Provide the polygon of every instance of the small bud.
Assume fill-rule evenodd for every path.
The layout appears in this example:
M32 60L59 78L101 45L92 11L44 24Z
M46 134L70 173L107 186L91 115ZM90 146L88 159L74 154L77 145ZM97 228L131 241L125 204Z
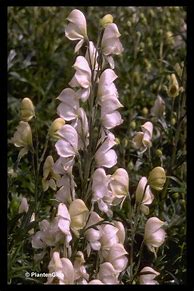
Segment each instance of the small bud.
M177 191L176 193L172 193L174 194L172 195L174 199L178 199L179 197L179 193Z
M168 94L169 96L174 98L179 95L179 85L176 77L175 74L171 74L169 83Z
M58 139L59 137L58 132L65 123L65 120L61 118L58 118L54 120L51 125L49 129L49 135L53 138L54 138Z
M32 101L28 98L24 98L21 103L20 114L21 119L22 121L26 121L26 122L31 120L35 115L34 105L33 105Z
M155 167L149 174L148 181L148 185L149 183L150 187L158 191L161 191L162 190L164 185L166 181L166 175L164 169L161 167Z
M113 16L110 14L108 14L104 16L100 21L101 26L104 28L109 24L113 23Z
M174 68L176 72L179 77L180 78L181 78L183 70L179 63L176 63Z
M156 153L156 154L159 158L162 157L163 154L161 150L159 149L157 149L155 153Z
M176 123L176 118L174 116L171 120L171 125L173 125L173 127Z
M145 117L148 113L148 108L146 107L145 106L142 110L143 117L144 115Z
M134 129L136 128L136 123L133 119L133 121L131 121L130 126L133 130Z

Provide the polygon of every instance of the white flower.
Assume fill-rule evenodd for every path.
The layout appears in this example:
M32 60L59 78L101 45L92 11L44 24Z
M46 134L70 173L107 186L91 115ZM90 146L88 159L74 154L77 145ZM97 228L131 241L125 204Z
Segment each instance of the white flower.
M69 15L66 19L70 22L65 29L65 34L68 39L73 40L79 40L75 48L75 52L76 52L80 49L83 44L85 39L87 39L87 27L86 20L84 15L80 10L76 9L74 9Z
M147 266L148 267L144 267L140 272L140 276L139 279L140 285L158 285L158 282L155 280L154 280L160 273L156 271L152 268Z
M19 126L18 124L17 129L15 133L14 134L13 139L12 137L11 141L16 147L22 147L26 148L32 145L32 134L30 124L29 126L28 122L20 121Z
M148 219L145 225L144 240L145 243L150 251L155 253L155 248L157 248L161 246L164 242L165 241L166 233L164 229L162 227L164 226L165 222L162 221L156 217L152 217Z
M88 274L84 265L85 261L83 252L79 251L76 254L73 266L74 268L75 275L75 279L77 282L78 283L82 281L83 279L88 280L89 278L89 274ZM80 281L77 281L78 280Z
M79 98L83 101L85 102L88 98L90 94L91 78L91 70L87 61L83 56L78 56L76 59L76 61L73 66L75 68L76 72L72 79L69 83L69 85L73 88L77 87L81 87L76 93L78 97Z
M67 124L68 125L64 125L58 132L62 139L58 140L56 144L55 145L58 155L65 158L72 157L76 157L74 156L78 154L78 136L77 132L72 126Z
M98 167L103 167L110 168L114 166L117 162L117 157L116 152L111 148L115 145L116 145L115 137L112 133L108 133L107 137L105 139L96 152L95 157L96 162Z
M67 88L63 90L57 98L57 100L58 98L61 102L57 108L57 112L60 117L67 121L70 121L75 119L78 117L79 101L77 95L74 90L70 88Z
M152 193L149 185L147 185L147 181L148 182L146 177L142 177L139 182L136 191L135 196L136 202L141 204L140 209L141 207L142 212L146 214L149 214L149 208L146 206L151 204L154 198L154 195ZM145 188L146 186L146 190Z
M34 106L31 100L32 99L26 98L24 98L21 103L20 114L21 120L29 122L27 121L30 121L35 115L35 111Z

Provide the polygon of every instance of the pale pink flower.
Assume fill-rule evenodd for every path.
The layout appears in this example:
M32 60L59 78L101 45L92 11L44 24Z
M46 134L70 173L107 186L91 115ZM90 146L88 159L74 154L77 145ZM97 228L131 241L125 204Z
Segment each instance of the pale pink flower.
M160 276L160 273L156 271L152 268L147 266L148 267L144 267L140 272L139 281L140 285L158 285L158 283L155 279L159 274Z
M152 202L154 198L153 192L152 194L149 184L148 186L147 183L148 182L146 177L142 177L139 182L136 190L135 197L137 203L140 203L140 207L143 213L147 214L145 215L149 214L149 209L147 205L150 205ZM145 188L146 186L146 190Z
M111 148L115 145L116 145L115 137L112 133L108 132L107 136L96 152L95 157L96 162L98 167L103 167L110 168L117 164L117 157L116 152Z
M111 129L121 124L122 124L123 120L121 117L121 114L116 110L119 108L123 107L123 106L119 101L116 96L112 95L107 95L102 102L101 100L101 118L103 126L108 129Z
M60 256L59 252L55 252L57 251L53 252L52 258L48 265L49 273L51 273L55 272L56 276L57 277L49 276L48 277L46 285L47 284L51 284L53 281L54 279L56 282L56 277L58 280L58 284L73 284L75 279L74 272L74 268L71 261L67 258L60 258Z
M117 244L112 245L108 254L107 261L109 261L113 266L116 271L121 272L126 268L128 261L127 257L125 256L128 254L125 249L123 245L119 243L115 243Z
M113 83L117 77L117 76L113 70L111 69L107 69L103 71L99 79L98 90L97 94L99 98L99 103L101 106L101 102L102 102L108 98L112 97L112 99L114 98L118 98L118 92L114 83Z
M154 116L158 117L162 117L165 111L165 103L161 96L158 95L156 99L152 108L151 109L151 114Z
M57 173L61 175L63 175L67 173L72 173L72 169L75 161L74 160L74 155L67 158L61 157L60 156L54 164L53 166L53 170Z
M112 176L111 174L110 182L109 186L113 194L114 198L114 204L117 203L118 203L125 198L128 193L129 189L129 178L128 174L126 170L122 168L118 168L113 174Z
M141 132L137 132L132 141L133 147L136 149L141 151L142 153L146 151L147 149L148 148L152 146L152 140L153 124L149 121L145 123L141 126L142 131Z
M83 108L79 108L78 112L77 113L77 119L74 120L71 124L76 130L78 134L78 148L81 149L86 149L89 144L89 130L88 121L86 113Z
M57 112L60 117L67 121L71 121L72 120L77 119L78 115L79 104L79 100L76 93L73 89L69 88L67 88L63 90L57 98L57 99L61 101L61 102L57 108Z
M115 270L113 266L110 262L107 262L100 264L99 272L97 276L99 280L106 284L111 284L109 285L115 284L119 284L118 275L119 275L118 271Z
M73 88L77 87L80 88L76 93L79 99L80 99L85 102L88 98L90 94L91 80L91 70L89 65L86 59L82 56L78 56L73 66L75 68L76 72L72 79L69 83L69 85Z
M70 22L65 29L65 34L68 39L73 40L79 40L75 48L75 52L76 52L80 49L83 44L85 39L87 39L87 27L86 20L84 15L80 10L76 9L75 9L68 15L67 20Z
M89 279L89 275L86 270L86 267L84 265L85 261L83 252L79 251L76 254L75 259L73 265L74 269L75 277L76 282L79 283L79 282L82 283L83 279L87 280Z
M89 45L85 55L86 61L87 59L88 64L90 64L91 68L95 73L98 69L98 65L99 67L97 60L99 54L98 53L95 47L93 42L91 41L89 41ZM94 74L94 80L95 78L96 74L95 76Z
M64 125L58 132L60 136L63 139L58 140L55 145L58 155L65 158L75 157L78 153L78 136L77 132L72 126L67 124L68 125Z
M166 223L162 221L156 217L152 217L148 219L145 225L144 240L145 243L150 251L155 253L155 249L159 248L164 242L165 241L166 233L164 229L162 228L165 224Z
M118 30L118 28L116 24L114 23L112 23L107 25L104 31L101 44L102 48L102 51L104 55L110 55L114 54L117 55L121 54L123 51L123 47L119 39L119 38L121 35Z
M75 188L76 184L75 184L73 175L71 174L64 174L61 178L61 179L57 181L57 186L60 187L60 188L55 195L57 200L60 202L64 203L68 203L70 204L75 196Z

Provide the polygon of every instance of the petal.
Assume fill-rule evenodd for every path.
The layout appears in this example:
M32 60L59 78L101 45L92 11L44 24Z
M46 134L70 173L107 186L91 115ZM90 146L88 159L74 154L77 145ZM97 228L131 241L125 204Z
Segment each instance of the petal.
M102 152L101 154L100 151L96 157L96 161L98 166L101 167L111 168L112 167L115 165L116 165L117 161L117 156L115 151L114 150L110 150L104 153Z
M56 144L55 145L57 152L59 156L67 158L67 157L71 157L75 155L75 152L73 148L69 143L70 142L67 142L63 140L58 140Z
M81 34L85 37L87 37L87 27L86 20L84 15L80 10L76 9L75 9L68 15L67 19L68 21L76 25L77 29L80 33Z
M78 145L78 136L77 132L72 126L67 124L67 125L62 126L60 130L58 132L61 137L68 143L70 144L74 151L74 154L77 153Z
M70 215L68 210L65 204L61 203L60 203L58 207L57 216L61 216L61 217L66 219L70 221Z

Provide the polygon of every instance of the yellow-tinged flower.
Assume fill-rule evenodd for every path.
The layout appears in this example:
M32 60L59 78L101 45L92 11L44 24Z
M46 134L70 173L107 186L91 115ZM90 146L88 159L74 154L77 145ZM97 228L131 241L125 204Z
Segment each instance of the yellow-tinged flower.
M169 83L168 94L169 96L174 98L179 95L179 85L176 77L175 74L171 74Z
M21 103L20 114L21 120L24 121L28 122L29 121L35 116L35 112L33 103L32 102L29 98L28 99L27 97L23 99Z
M155 167L154 170L153 168L149 174L148 181L148 185L149 183L150 187L158 191L160 191L162 190L164 185L166 181L166 175L165 170L161 167Z
M58 130L60 130L63 125L65 125L65 120L61 118L56 118L52 123L49 129L49 135L53 138L59 139Z
M89 211L85 204L83 200L79 199L75 199L70 205L69 208L69 212L71 219L71 228L75 235L79 236L79 232L77 232L81 229L83 229L87 221L89 213Z
M100 24L101 24L104 29L108 24L113 23L113 16L111 14L107 14L100 20Z
M56 190L57 189L55 180L56 181L59 180L60 177L61 176L53 171L54 162L52 156L48 156L45 161L44 163L43 170L43 177L42 181L43 191L45 191L50 187L54 190Z
M20 121L19 126L18 124L17 129L15 133L14 134L13 139L12 137L11 141L16 147L24 147L26 148L32 145L32 134L30 124L29 126L28 122Z

